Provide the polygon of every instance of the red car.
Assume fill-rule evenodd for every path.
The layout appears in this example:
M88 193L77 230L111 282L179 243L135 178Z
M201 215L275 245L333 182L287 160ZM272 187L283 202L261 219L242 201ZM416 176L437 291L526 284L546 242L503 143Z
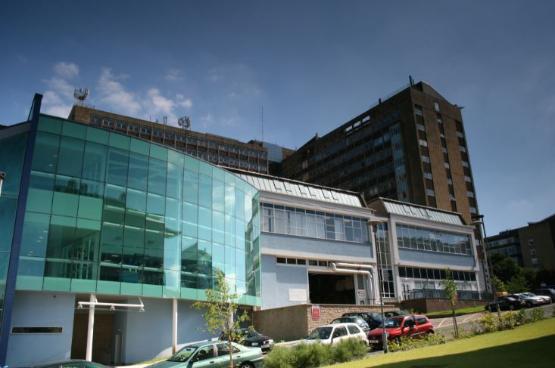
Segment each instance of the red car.
M433 326L430 320L425 315L408 315L406 316L396 316L385 320L385 331L389 341L398 340L400 337L405 336L413 337L422 336L426 334L434 333ZM368 337L369 343L375 347L382 347L382 334L384 329L381 326L368 332Z

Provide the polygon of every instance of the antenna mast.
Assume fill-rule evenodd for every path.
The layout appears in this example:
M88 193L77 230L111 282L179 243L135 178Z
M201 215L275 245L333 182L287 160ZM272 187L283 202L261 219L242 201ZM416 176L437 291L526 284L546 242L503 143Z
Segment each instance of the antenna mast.
M264 108L262 103L261 108L261 141L264 142Z

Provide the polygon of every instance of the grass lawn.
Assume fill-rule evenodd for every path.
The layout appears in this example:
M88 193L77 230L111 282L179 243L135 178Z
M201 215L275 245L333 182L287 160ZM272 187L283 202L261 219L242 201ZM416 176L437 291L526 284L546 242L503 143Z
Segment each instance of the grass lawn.
M476 306L456 309L455 311L456 315L472 314L473 313L484 312L485 310L483 305L479 306ZM426 314L429 318L448 317L449 317L453 314L451 310L442 310L444 311L439 311L431 312Z
M546 368L555 366L555 317L542 321L522 326L513 330L491 333L455 341L444 344L417 349L410 351L381 355L377 355L357 361L332 366L335 368L368 368L372 367L389 368L492 368L523 367Z

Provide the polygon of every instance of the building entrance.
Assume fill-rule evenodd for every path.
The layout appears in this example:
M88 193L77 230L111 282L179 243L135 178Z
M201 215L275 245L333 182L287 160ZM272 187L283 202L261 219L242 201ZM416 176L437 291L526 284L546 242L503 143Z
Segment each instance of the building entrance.
M92 361L108 365L114 364L114 323L115 313L108 311L97 311L95 314L95 319L93 339L93 350ZM71 351L71 359L85 359L86 355L86 347L88 324L88 310L76 310L74 316L73 333Z
M309 286L310 302L314 304L356 304L354 279L353 275L321 274L313 273L309 273Z

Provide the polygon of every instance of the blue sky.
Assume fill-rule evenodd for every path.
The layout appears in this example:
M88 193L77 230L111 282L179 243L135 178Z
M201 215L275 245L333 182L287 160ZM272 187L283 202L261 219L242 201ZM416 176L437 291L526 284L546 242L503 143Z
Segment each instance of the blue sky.
M71 107L73 87L88 87L91 92L88 103L102 109L153 119L168 116L171 123L184 114L192 117L193 129L246 140L261 137L260 114L264 105L264 140L295 148L317 133L323 134L373 105L379 99L408 83L408 75L431 84L449 100L462 106L481 213L485 214L488 234L542 219L555 211L555 1L546 1L281 1L2 1L0 8L0 123L13 123L25 120L34 92L44 93L44 112L65 116Z

